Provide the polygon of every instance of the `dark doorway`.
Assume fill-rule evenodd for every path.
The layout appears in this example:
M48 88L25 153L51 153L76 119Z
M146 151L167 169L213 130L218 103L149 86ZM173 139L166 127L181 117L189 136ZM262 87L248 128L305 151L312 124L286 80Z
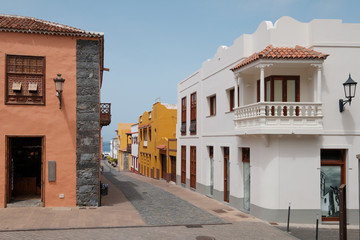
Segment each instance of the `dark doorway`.
M229 147L224 147L224 200L225 202L229 202L230 192L230 169L229 152Z
M190 146L190 187L194 189L196 189L196 146Z
M167 172L166 167L167 169L166 160L166 155L164 154L160 154L161 158L161 177L162 179L166 179L166 174Z
M8 137L8 142L7 181L7 203L12 203L35 200L40 203L42 200L42 137Z
M170 156L171 164L171 181L175 182L176 184L176 157L174 156Z

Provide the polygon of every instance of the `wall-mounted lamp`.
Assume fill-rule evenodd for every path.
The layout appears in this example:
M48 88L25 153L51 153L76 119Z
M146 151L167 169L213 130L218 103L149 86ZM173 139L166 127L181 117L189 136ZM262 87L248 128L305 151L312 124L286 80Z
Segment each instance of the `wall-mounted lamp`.
M57 92L56 95L58 97L59 101L59 109L61 109L62 98L63 86L65 81L66 80L61 77L61 74L57 74L57 77L52 80L54 80L56 92Z
M348 104L351 105L351 101L355 96L357 82L356 82L351 78L351 74L349 74L349 77L347 81L343 83L344 88L345 96L347 99L348 100L339 99L339 106L340 112L342 112L344 111L344 107L346 103L350 103Z

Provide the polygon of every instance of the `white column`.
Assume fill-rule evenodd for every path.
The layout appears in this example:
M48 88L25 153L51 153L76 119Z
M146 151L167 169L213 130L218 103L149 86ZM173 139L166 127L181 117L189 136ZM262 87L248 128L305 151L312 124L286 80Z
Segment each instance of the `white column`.
M238 81L239 90L237 95L236 96L237 99L240 99L238 100L239 102L239 106L243 106L244 104L244 86L242 77L239 76Z
M234 107L237 108L239 107L238 96L237 98L238 94L239 78L241 78L237 75L236 74L234 78L235 82L234 97L234 104L235 102L234 106L235 105Z
M260 102L264 102L265 100L265 93L264 95L265 91L264 72L264 67L262 64L260 67Z
M318 70L317 73L317 97L318 102L321 102L322 100L322 93L321 95L322 89L322 66L320 65L318 65L317 70Z
M314 79L316 75L316 88L314 92L315 93L315 98L314 98L317 103L321 102L322 98L321 94L322 90L322 64L312 64L311 66L315 67Z

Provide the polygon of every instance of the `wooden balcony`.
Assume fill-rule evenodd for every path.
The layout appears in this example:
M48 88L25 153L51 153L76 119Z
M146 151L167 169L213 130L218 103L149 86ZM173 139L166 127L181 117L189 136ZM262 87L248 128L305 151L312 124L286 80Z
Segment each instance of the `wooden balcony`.
M109 125L111 122L111 103L100 103L100 123L101 127Z
M253 134L298 134L317 135L323 133L322 117L322 103L290 102L263 102L261 103L257 103L235 108L234 119L236 132L240 135Z

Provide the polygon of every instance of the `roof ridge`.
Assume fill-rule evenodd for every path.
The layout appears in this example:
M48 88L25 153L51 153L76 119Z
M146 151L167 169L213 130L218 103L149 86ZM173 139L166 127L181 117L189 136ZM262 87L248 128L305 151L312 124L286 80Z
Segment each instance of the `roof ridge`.
M297 46L296 44L295 49L300 49L305 51L309 53L316 54L317 54L319 58L324 57L330 56L328 55L330 54L325 54L314 50L309 48L306 48L302 46L298 45Z
M312 49L307 48L297 45L294 47L274 47L270 44L263 50L259 52L253 54L243 60L234 67L230 69L230 70L234 71L257 60L261 58L264 59L320 59L325 59L330 55L319 52L318 52Z
M9 17L23 19L27 19L42 23L48 24L54 26L65 28L71 30L75 30L84 32L88 32L82 29L78 28L77 28L62 24L45 20L36 18L34 17L24 16L16 15L4 14L0 14L0 17Z
M264 56L274 49L272 44L269 44L266 48L258 53L259 57L259 58Z

